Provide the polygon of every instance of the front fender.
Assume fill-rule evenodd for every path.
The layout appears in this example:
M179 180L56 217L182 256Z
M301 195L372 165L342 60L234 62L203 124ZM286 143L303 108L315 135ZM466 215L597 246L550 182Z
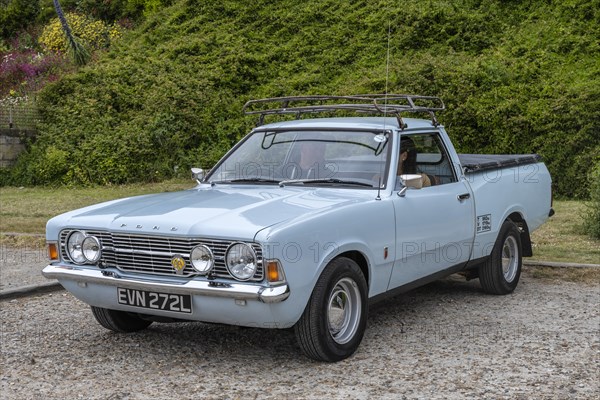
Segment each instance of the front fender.
M263 253L266 259L278 259L282 264L290 290L290 297L285 301L274 306L283 314L297 321L300 317L322 272L332 259L350 252L358 252L366 261L370 297L380 294L387 289L394 259L395 239L394 211L390 198L351 205L325 213L313 215L305 219L269 228L258 233L256 240L263 245Z

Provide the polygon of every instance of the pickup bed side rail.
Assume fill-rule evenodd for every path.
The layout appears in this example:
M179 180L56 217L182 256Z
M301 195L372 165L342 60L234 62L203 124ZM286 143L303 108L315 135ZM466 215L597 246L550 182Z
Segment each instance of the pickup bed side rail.
M465 173L484 171L530 164L534 164L540 162L542 158L540 155L536 154L512 155L465 154L458 154L459 160L464 169Z

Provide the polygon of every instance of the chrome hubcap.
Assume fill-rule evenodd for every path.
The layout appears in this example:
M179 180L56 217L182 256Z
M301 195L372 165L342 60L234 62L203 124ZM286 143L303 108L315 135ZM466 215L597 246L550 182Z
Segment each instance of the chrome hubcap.
M357 285L351 278L344 278L337 282L329 297L327 310L328 326L331 337L339 344L343 344L349 342L354 336L357 331L360 319L361 311L361 296Z
M504 277L507 282L511 282L514 280L518 270L518 248L516 240L513 236L509 236L505 240L502 251L502 269Z

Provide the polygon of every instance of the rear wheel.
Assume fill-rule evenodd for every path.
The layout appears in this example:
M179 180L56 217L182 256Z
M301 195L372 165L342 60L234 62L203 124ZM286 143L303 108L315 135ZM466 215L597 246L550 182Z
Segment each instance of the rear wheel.
M91 305L92 312L97 322L105 328L116 332L125 333L140 331L152 324L152 321L147 320L140 318L133 314L122 311L113 310L92 306Z
M310 299L302 316L295 326L296 337L301 348L307 356L316 360L333 362L347 358L355 352L361 341L365 330L368 311L367 286L364 276L357 263L350 259L341 257L330 262L317 282Z
M514 222L508 220L503 223L489 259L480 267L479 276L480 282L483 288L487 293L496 294L507 294L512 292L516 287L520 277L522 265L522 253L521 238L519 230Z

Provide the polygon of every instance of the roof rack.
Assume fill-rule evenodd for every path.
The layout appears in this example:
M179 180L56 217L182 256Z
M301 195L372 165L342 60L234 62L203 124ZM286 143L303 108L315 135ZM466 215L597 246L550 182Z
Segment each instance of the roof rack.
M362 95L338 96L301 96L268 98L248 101L243 107L244 114L248 115L259 114L259 119L257 126L263 125L265 116L272 115L294 114L298 120L303 114L338 111L349 111L374 114L395 115L398 121L400 129L405 129L406 125L402 119L401 113L408 112L424 112L429 113L434 127L439 125L434 112L446 109L443 102L439 97L398 94L364 94Z

